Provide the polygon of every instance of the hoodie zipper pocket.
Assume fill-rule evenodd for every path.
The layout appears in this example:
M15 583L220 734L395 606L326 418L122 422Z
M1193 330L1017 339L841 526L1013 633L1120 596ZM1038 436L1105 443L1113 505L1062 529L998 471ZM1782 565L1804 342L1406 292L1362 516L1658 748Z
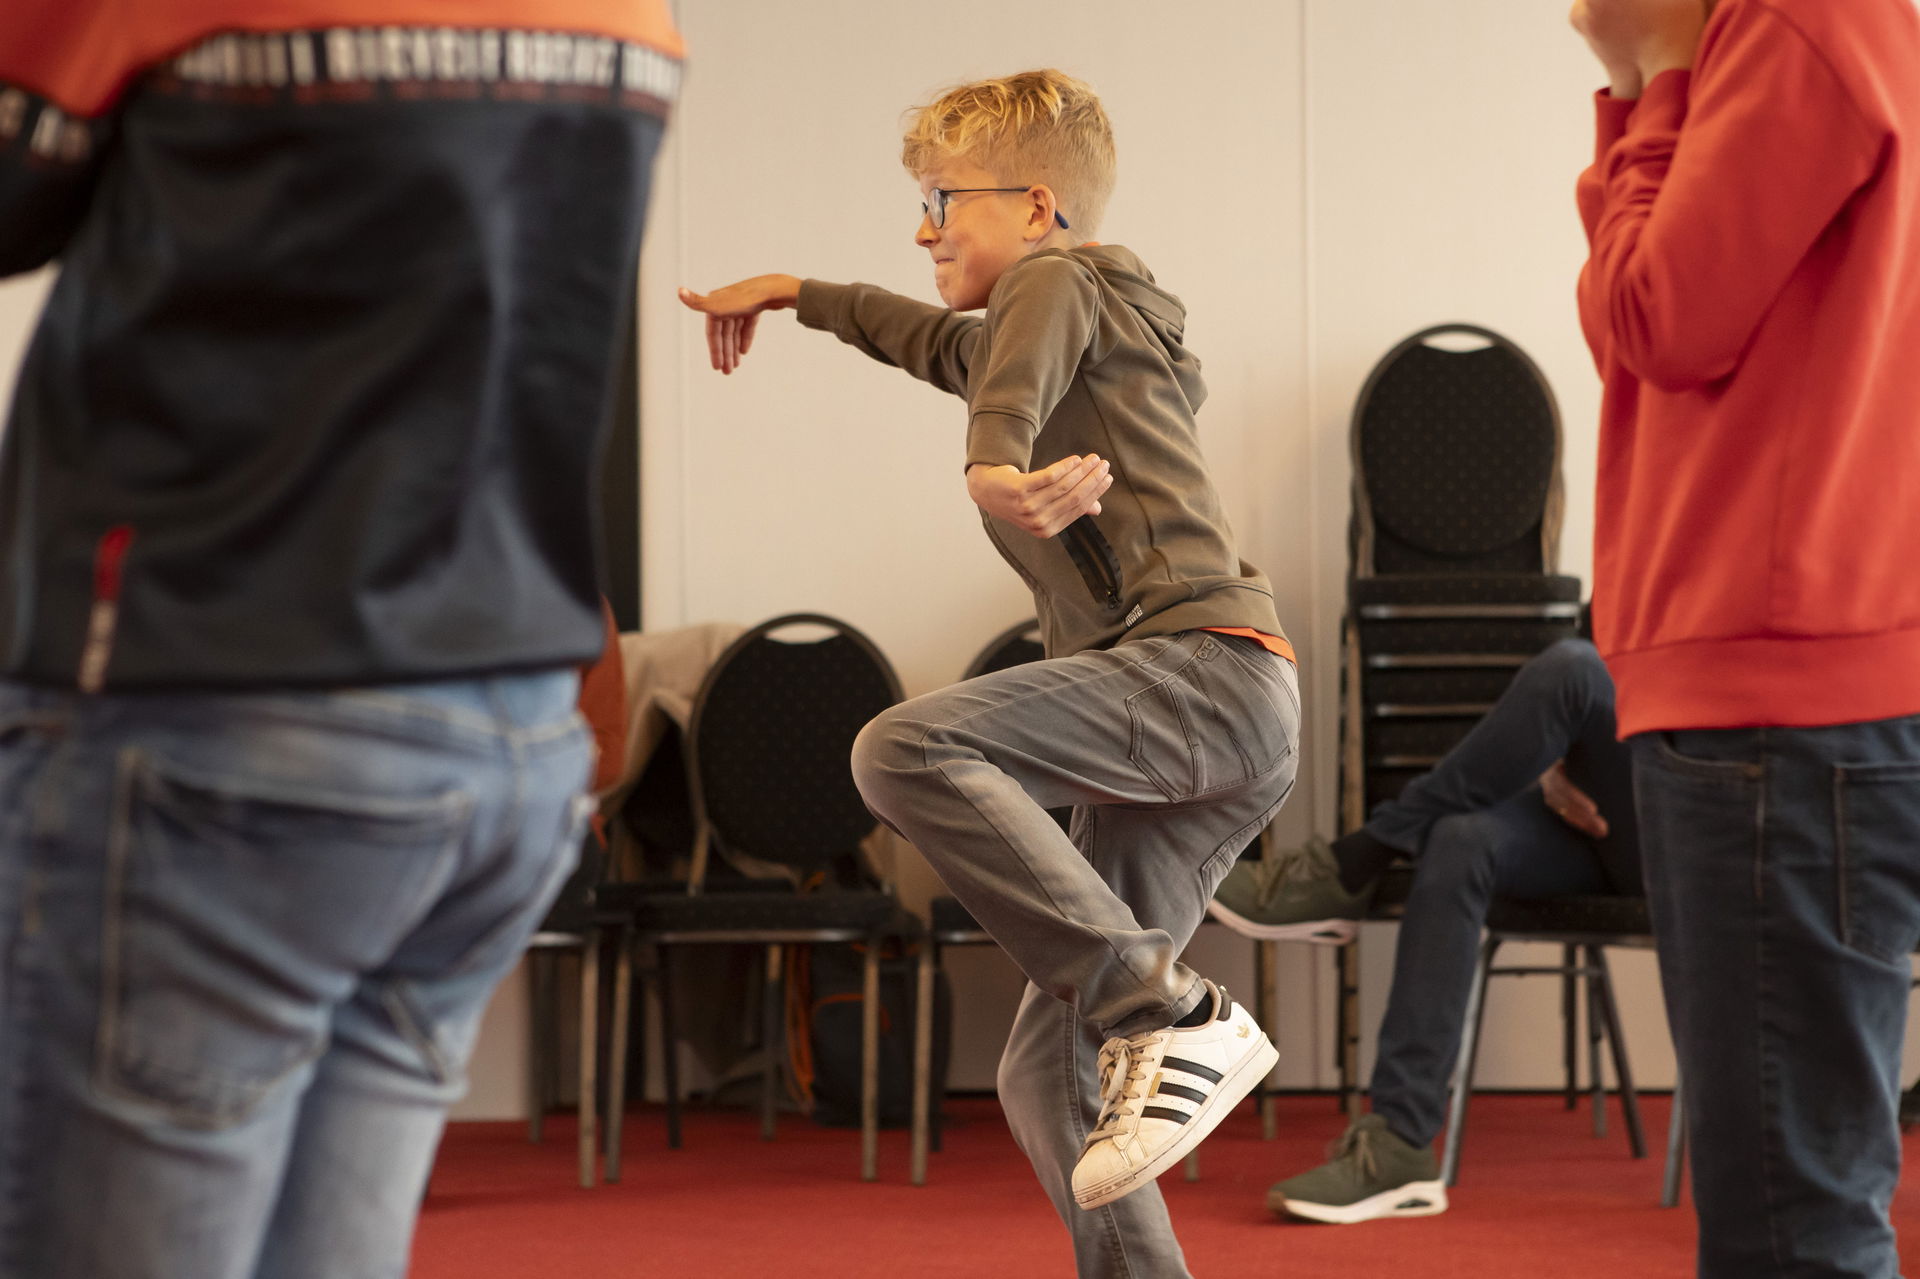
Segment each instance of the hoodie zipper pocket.
M1067 552L1088 587L1095 601L1108 611L1117 611L1121 606L1121 580L1117 557L1090 515L1083 515L1067 528L1062 535Z

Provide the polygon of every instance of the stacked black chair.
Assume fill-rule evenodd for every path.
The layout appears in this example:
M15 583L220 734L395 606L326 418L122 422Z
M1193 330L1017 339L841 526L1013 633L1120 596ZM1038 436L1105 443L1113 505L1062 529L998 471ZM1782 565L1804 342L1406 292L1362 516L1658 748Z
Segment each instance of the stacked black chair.
M1528 658L1578 630L1581 583L1555 572L1561 511L1561 430L1557 406L1539 369L1512 343L1486 329L1456 325L1431 328L1404 340L1375 367L1356 404L1351 433L1354 475L1345 653L1346 721L1343 725L1343 825L1350 830L1377 804L1434 764L1473 727Z
M1560 417L1550 389L1536 365L1511 341L1483 327L1447 324L1414 334L1390 351L1374 369L1356 403L1351 432L1354 468L1348 609L1343 627L1341 746L1341 829L1357 829L1371 808L1438 763L1494 704L1520 667L1546 647L1579 633L1581 583L1556 572L1562 501ZM1562 978L1569 1101L1576 1094L1576 986L1584 980L1588 995L1590 1061L1598 1090L1598 1043L1610 1037L1636 1156L1643 1150L1624 1048L1618 1038L1602 946L1645 943L1644 902L1604 897L1554 903L1554 927L1500 928L1502 911L1532 911L1543 903L1497 903L1478 991L1491 967L1500 942L1523 938L1561 943L1565 962L1549 970ZM1341 949L1338 1047L1342 1097L1350 1113L1358 1113L1358 959L1351 945ZM1478 999L1456 1081L1456 1116L1462 1118L1482 1002ZM1393 918L1403 903L1407 875L1390 876L1375 901L1376 918ZM1449 1132L1449 1179L1458 1164L1458 1133ZM1636 910L1640 924L1622 930L1621 913Z
M691 872L680 891L664 892L657 883L603 885L600 906L621 913L627 925L618 981L627 981L634 946L652 944L664 970L672 951L680 946L747 943L765 947L766 964L761 1013L765 1061L761 1100L763 1137L773 1137L776 1087L783 1064L783 947L815 943L864 944L862 1047L862 1178L877 1177L879 962L883 941L900 936L903 920L891 891L862 886L856 873L859 845L877 826L854 787L849 764L853 739L870 719L901 699L899 683L889 663L866 636L842 621L813 613L776 617L746 632L718 657L696 696L685 745L696 828ZM716 848L790 871L793 883L707 892L707 866ZM614 1055L608 1179L618 1177L618 1140L625 1089L625 1054ZM671 1024L663 1036L668 1067L669 1143L678 1145L677 1082ZM778 634L825 631L824 637L789 641Z

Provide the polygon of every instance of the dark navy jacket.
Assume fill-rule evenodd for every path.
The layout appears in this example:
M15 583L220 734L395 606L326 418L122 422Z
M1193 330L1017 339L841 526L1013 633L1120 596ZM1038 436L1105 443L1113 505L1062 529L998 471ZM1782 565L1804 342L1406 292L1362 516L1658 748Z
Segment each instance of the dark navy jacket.
M325 686L447 678L582 663L602 646L589 475L612 408L653 158L680 78L680 45L662 0L123 0L16 0L0 30L0 276L59 259L60 273L23 365L0 451L0 677L93 689Z

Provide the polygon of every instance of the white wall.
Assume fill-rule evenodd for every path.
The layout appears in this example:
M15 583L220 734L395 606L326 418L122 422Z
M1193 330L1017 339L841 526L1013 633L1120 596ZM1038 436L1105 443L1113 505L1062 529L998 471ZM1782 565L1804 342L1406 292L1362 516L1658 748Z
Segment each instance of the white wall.
M653 627L813 608L844 616L874 635L915 693L951 680L984 639L1031 608L982 538L959 477L962 414L957 403L774 315L742 370L727 380L707 369L697 321L673 299L676 283L703 288L767 270L866 280L931 299L925 256L911 246L918 196L897 163L900 112L956 80L1052 63L1090 80L1103 92L1119 134L1121 181L1101 238L1133 247L1193 311L1189 336L1212 386L1202 432L1247 556L1268 570L1304 664L1309 720L1302 787L1277 824L1283 839L1333 833L1336 662L1347 511L1347 413L1369 366L1408 331L1451 319L1504 330L1538 359L1558 394L1567 424L1565 571L1589 574L1596 383L1576 328L1572 291L1582 252L1571 187L1591 143L1587 93L1598 78L1558 5L1528 0L1224 0L1174 7L1148 0L981 1L938 9L872 0L681 0L693 61L660 173L642 279L645 615ZM1333 1081L1331 961L1326 952L1288 946L1281 951L1280 1085L1325 1086ZM1555 987L1535 980L1495 987L1482 1078L1490 1086L1550 1086L1558 1072ZM954 1084L986 1088L1019 984L1005 958L985 949L953 952L961 1049ZM521 1096L518 985L492 1009L466 1114L512 1114ZM1649 956L1615 958L1639 1081L1668 1083L1672 1066ZM45 280L0 283L0 387L5 385ZM1367 925L1363 943L1364 1021L1372 1039L1390 970L1392 926ZM1249 946L1209 927L1189 958L1248 995ZM930 890L925 873L908 877L912 897Z

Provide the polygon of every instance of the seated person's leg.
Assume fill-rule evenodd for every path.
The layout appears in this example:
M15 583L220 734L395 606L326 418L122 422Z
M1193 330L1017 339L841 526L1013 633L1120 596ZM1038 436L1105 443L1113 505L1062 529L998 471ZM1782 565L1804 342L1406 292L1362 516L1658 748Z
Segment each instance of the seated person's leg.
M1393 860L1418 853L1434 823L1448 816L1486 810L1530 791L1538 807L1536 784L1542 773L1565 757L1576 784L1596 786L1603 816L1627 819L1621 841L1631 841L1631 778L1626 753L1614 739L1613 685L1593 645L1581 640L1565 640L1536 655L1516 675L1493 708L1433 770L1409 783L1398 798L1378 806L1364 827L1325 846L1310 846L1264 864L1243 860L1220 886L1209 912L1238 931L1264 939L1341 943L1352 937L1352 921L1364 914L1375 881ZM1618 861L1637 862L1637 845L1628 844Z
M1351 1127L1328 1164L1275 1185L1268 1198L1273 1209L1312 1219L1348 1223L1383 1217L1429 1215L1445 1210L1446 1199L1432 1145L1441 1128L1487 907L1495 896L1530 898L1607 891L1607 879L1588 839L1550 814L1532 789L1486 810L1445 816L1434 822L1416 861L1415 879L1400 929L1390 1000L1382 1025L1370 1097L1373 1112Z

